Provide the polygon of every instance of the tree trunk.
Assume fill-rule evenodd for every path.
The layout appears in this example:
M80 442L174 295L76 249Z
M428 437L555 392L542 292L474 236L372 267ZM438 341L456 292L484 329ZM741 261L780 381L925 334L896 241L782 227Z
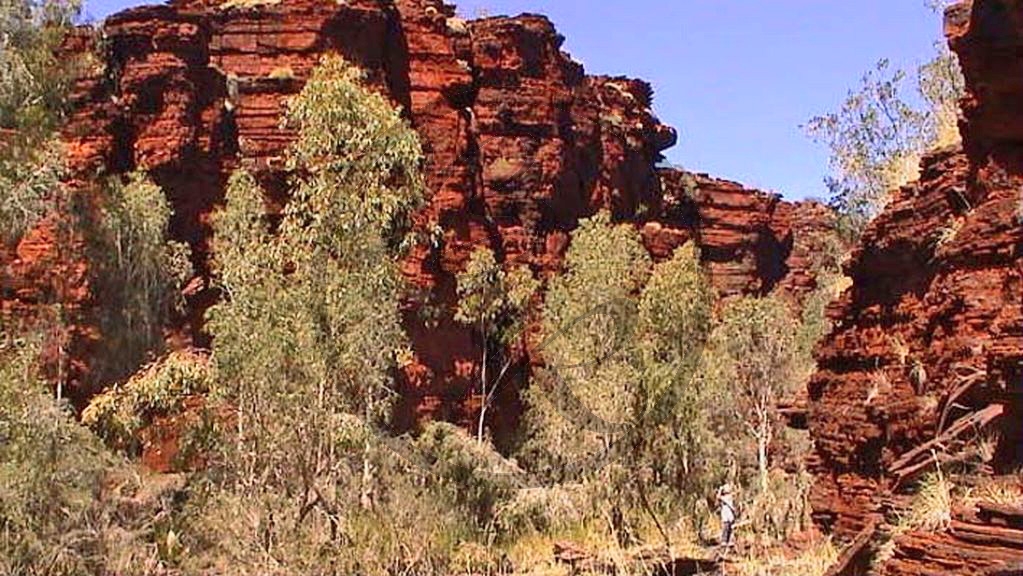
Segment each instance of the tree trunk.
M485 419L489 400L487 376L487 368L488 358L486 334L486 329L483 325L483 343L481 373L481 403L477 426L477 441L482 444L484 441L484 433Z
M766 494L769 489L769 472L768 451L771 433L770 430L770 423L765 412L760 415L760 424L757 436L758 462L761 493Z

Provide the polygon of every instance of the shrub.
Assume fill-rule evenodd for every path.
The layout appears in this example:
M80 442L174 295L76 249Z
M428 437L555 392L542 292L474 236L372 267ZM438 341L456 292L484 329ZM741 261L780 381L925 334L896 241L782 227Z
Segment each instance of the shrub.
M64 111L67 93L73 79L75 59L58 56L57 49L78 13L79 3L65 0L6 0L0 7L0 129L17 130L26 150L49 135L57 127Z
M2 228L0 240L12 243L17 240L52 208L52 202L62 197L64 192L61 185L64 170L63 149L56 141L50 141L29 152L11 154L0 148L0 224Z
M522 481L523 474L516 464L505 459L487 445L476 442L460 428L447 423L429 423L415 443L415 448L427 468L434 485L453 507L463 510L467 517L473 518L478 529L489 529L499 508L514 495L516 485Z
M595 471L596 463L587 463L593 459L601 459L609 446L619 440L635 403L635 385L639 378L633 334L636 318L636 295L650 275L650 259L635 229L628 225L612 225L608 213L602 213L582 223L572 235L572 243L566 255L566 272L551 281L543 309L543 341L540 351L546 363L525 395L529 409L525 417L527 437L523 449L523 459L544 478L555 481L579 481Z
M100 442L86 429L77 424L65 406L57 403L38 374L35 360L38 349L33 340L24 341L3 333L0 337L0 573L33 575L124 574L145 574L158 560L156 547L152 543L153 501L137 499L140 487L132 470L104 450Z
M191 351L175 352L143 369L130 378L125 384L116 386L95 397L82 414L82 423L90 427L110 445L117 449L133 453L138 451L138 433L157 416L179 414L185 407L185 402L188 398L207 395L214 387L214 377L205 357Z
M100 295L99 317L105 343L103 351L94 360L93 377L101 386L127 378L155 354L162 353L165 328L174 314L183 307L181 290L193 273L188 245L170 240L169 226L173 211L164 192L142 172L134 172L124 179L112 178L106 186L102 214L87 232L90 241L90 255L94 264L91 274L94 292Z
M215 216L215 267L225 299L211 310L209 326L214 342L212 357L217 375L216 401L233 409L230 425L220 424L221 440L211 458L210 476L219 493L205 521L214 526L242 517L226 540L204 543L202 534L191 535L210 562L246 566L257 571L315 574L337 569L346 573L346 542L363 536L388 549L377 561L385 566L406 556L388 555L403 545L411 545L399 524L387 525L390 512L403 512L389 500L388 454L378 443L394 392L392 377L406 340L400 321L404 287L399 268L400 258L416 239L411 228L412 215L425 201L418 137L386 99L362 86L363 74L338 56L325 57L288 109L286 120L299 134L287 152L290 197L275 230L270 229L256 179L243 169L230 178L224 209ZM360 516L387 528L377 537L362 528ZM424 499L411 483L409 499Z
M499 533L506 538L519 538L531 532L550 534L582 523L592 517L593 506L590 492L584 484L556 484L548 487L529 487L515 490L509 499L498 508L496 515L496 522Z
M53 134L63 117L67 95L77 63L75 58L57 57L56 50L70 28L78 11L78 3L62 0L8 0L0 4L0 229L0 241L13 242L55 206L54 202L64 199L59 184L64 168L62 150Z

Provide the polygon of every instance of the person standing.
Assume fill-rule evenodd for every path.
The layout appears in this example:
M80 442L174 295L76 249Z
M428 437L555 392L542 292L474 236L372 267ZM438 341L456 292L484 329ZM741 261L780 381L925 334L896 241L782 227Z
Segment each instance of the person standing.
M737 515L736 512L733 492L731 484L726 482L718 489L717 498L720 508L720 517L722 528L720 544L722 548L726 549L732 546L733 533Z

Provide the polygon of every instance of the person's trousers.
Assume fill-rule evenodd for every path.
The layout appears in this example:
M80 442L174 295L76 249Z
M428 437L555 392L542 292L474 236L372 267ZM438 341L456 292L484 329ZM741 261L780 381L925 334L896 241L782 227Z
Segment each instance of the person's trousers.
M720 540L721 546L730 546L732 541L733 533L733 528L734 522L723 522L722 525L721 542Z

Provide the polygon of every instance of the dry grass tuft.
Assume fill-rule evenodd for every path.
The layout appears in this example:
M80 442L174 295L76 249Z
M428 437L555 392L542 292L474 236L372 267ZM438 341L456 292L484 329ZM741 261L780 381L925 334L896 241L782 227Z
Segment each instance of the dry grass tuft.
M767 553L740 559L735 564L738 576L787 576L791 575L812 576L823 576L833 564L837 561L841 550L829 539L821 541L814 546L798 554L782 549L771 551Z
M219 10L246 9L250 9L281 4L282 0L228 0L219 5Z
M966 491L962 498L962 502L969 505L976 505L982 503L1016 507L1023 506L1023 485L1019 477L1008 477L986 478L982 483Z
M908 512L903 516L900 523L909 531L921 530L926 531L944 531L950 526L952 519L952 493L955 486L939 471L921 480L919 489Z

